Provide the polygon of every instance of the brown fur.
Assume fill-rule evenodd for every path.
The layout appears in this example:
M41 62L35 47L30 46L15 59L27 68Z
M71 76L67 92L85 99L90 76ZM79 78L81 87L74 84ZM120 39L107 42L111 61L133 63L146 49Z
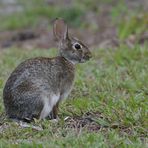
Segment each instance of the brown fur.
M5 86L3 93L3 97L6 113L9 118L15 118L21 120L28 119L26 120L31 120L34 118L40 118L41 113L46 103L48 103L47 106L50 110L50 105L53 105L49 115L51 115L51 118L57 118L58 107L60 102L69 94L72 88L73 83L75 75L75 63L78 63L86 61L92 56L88 48L75 39L69 39L67 26L62 19L57 19L54 24L54 29L55 35L59 41L60 49L59 56L52 58L39 57L37 58L29 59L21 63L12 73L8 79ZM77 50L73 47L75 43L81 44L82 48ZM59 97L57 101L53 100L53 96Z

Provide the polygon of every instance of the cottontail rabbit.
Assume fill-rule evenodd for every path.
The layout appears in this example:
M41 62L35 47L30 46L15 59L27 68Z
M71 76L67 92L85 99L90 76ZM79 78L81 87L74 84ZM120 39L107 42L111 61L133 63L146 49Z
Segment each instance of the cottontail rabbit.
M87 46L77 39L72 37L69 37L68 32L68 28L63 19L56 19L54 23L53 30L55 36L59 43L59 56L52 58L41 57L29 59L21 63L12 73L6 83L3 93L3 97L6 114L8 118L26 121L32 121L32 118L43 119L51 115L52 120L57 118L57 114L59 102L66 98L71 91L75 75L75 63L82 63L90 59L91 54Z

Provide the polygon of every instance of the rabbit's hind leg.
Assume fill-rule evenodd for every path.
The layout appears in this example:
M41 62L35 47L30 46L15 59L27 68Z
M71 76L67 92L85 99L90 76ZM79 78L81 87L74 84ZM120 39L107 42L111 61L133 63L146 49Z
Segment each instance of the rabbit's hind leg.
M48 119L52 120L53 119L57 119L58 117L58 113L59 107L58 109L59 105L59 100L56 104L55 106L54 104L54 106L48 117Z
M22 121L23 122L31 123L33 120L28 118L22 118L11 116L9 118L11 121L18 122Z

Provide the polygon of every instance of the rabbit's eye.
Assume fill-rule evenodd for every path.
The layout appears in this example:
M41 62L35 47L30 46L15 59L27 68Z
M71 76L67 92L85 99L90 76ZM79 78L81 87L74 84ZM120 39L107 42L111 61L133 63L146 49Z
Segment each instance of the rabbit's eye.
M74 48L78 50L82 48L80 44L76 43L74 44Z

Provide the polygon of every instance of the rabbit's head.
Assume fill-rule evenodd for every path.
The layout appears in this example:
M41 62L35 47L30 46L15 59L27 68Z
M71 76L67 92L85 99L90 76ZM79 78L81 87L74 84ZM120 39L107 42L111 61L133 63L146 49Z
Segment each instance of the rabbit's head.
M53 31L55 36L55 37L59 43L60 55L61 56L73 63L75 64L76 63L82 63L90 59L91 57L91 53L87 46L80 41L76 38L72 37L69 36L68 31L68 27L66 23L65 23L63 19L56 19L54 23Z

